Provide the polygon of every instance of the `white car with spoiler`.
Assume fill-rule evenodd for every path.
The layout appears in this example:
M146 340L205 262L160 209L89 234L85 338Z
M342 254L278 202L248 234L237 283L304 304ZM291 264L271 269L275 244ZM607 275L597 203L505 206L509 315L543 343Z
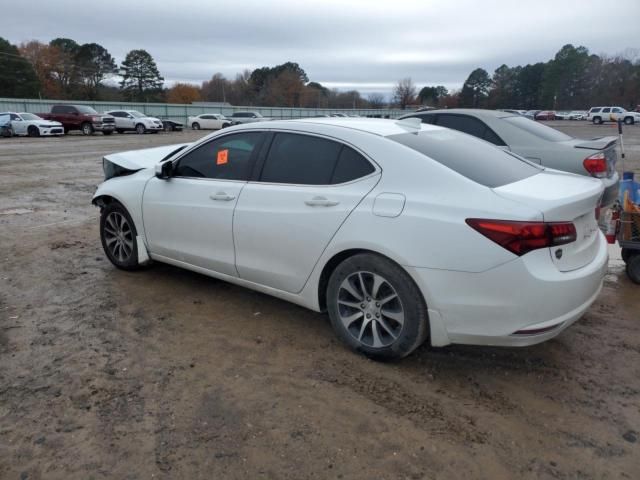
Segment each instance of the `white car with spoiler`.
M100 208L100 237L106 255L117 268L134 271L151 260L168 263L288 300L316 311L327 311L336 334L352 348L374 358L402 358L427 340L436 347L454 343L511 346L533 345L556 336L581 317L598 296L607 267L607 244L594 218L604 188L601 180L544 168L467 134L410 120L348 119L319 118L240 125L214 133L194 143L114 154L104 157L105 182L100 185L92 201ZM152 275L154 270L144 270L140 275Z
M573 138L555 129L520 115L515 115L509 112L474 109L450 109L413 113L402 118L419 118L425 123L441 126L461 131L477 137L543 166L600 179L604 186L604 190L601 207L611 206L618 197L619 176L615 169L617 159L616 146L618 137L610 136L588 140Z

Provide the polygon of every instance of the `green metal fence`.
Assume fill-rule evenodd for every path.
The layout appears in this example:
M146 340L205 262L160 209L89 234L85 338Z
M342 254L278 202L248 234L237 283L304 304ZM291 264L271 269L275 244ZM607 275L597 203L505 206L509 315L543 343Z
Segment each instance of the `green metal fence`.
M137 110L147 115L178 121L186 124L188 117L206 113L219 113L229 116L238 111L255 111L266 117L277 119L287 119L311 117L336 113L343 113L350 115L384 118L396 118L408 112L396 109L344 109L310 108L262 107L223 106L180 104L152 103L105 102L26 99L0 98L0 112L10 111L15 112L46 113L50 111L52 106L56 104L76 104L89 106L100 112L123 109L130 110Z

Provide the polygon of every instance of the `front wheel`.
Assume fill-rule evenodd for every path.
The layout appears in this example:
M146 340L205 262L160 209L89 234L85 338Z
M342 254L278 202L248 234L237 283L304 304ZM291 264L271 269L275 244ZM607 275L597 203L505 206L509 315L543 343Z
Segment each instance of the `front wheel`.
M387 258L374 254L364 253L355 255L342 262L335 270L330 277L327 290L327 308L334 331L351 348L372 358L381 360L402 358L409 354L425 341L428 335L428 317L426 304L420 291L409 275L399 266Z
M229 127L230 125L230 123L224 123L221 128L224 128L222 129Z
M103 131L103 135L107 135L107 136L112 134L114 132L111 130L107 130L109 131Z
M36 137L40 136L40 132L38 127L33 125L28 127L28 136L31 137Z
M81 131L83 135L89 135L93 134L93 128L91 124L87 122L86 122L81 125Z
M601 117L594 117L592 121L593 121L593 124L598 124L598 125L603 123L603 121Z
M173 126L169 124L164 124L163 127L165 132L169 132L173 131Z
M100 225L101 242L105 253L113 265L120 269L127 270L135 270L141 267L138 262L137 242L136 240L137 234L135 226L128 212L121 204L114 201L103 208L101 212Z
M632 117L627 117L624 119L624 123L627 125L633 125L634 123L634 118Z
M138 134L144 134L146 130L145 126L142 124L140 123L136 125L135 129Z

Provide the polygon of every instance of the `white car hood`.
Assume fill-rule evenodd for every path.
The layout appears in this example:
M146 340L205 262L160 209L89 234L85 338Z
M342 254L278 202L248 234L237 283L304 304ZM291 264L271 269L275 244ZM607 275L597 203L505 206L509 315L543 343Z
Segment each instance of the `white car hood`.
M172 152L186 146L191 145L188 143L183 144L177 144L165 146L146 149L121 152L108 155L104 157L104 160L115 164L127 170L139 170L147 168L152 168L163 159Z

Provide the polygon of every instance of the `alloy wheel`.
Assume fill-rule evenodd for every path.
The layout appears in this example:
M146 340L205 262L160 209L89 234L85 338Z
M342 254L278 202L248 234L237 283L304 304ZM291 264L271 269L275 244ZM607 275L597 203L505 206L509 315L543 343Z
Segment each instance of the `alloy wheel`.
M128 260L133 251L134 241L132 228L124 215L119 212L110 212L105 220L104 229L105 244L112 256L120 262L124 262Z
M340 319L344 327L358 342L369 347L382 348L392 344L399 336L403 328L405 317L402 303L395 289L385 278L376 273L360 271L352 274L343 280L338 291L337 306Z

